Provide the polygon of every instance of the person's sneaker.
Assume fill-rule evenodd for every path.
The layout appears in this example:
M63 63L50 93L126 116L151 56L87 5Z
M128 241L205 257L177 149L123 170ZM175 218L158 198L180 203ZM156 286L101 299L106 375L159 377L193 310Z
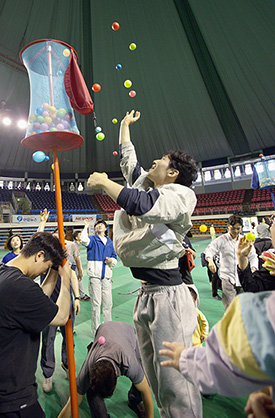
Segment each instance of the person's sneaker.
M80 301L86 301L90 300L90 297L86 294L82 297L80 297Z
M142 401L137 404L135 403L133 403L128 400L128 407L133 410L136 414L138 418L146 418L146 415L144 405Z
M61 366L66 373L66 379L70 380L69 379L69 370L63 363L62 361Z
M218 300L222 300L222 298L218 295L214 296L212 296L212 298Z
M60 327L59 325L57 328L57 332L61 332Z
M44 378L42 387L44 392L47 393L51 392L52 388L52 376L48 378Z

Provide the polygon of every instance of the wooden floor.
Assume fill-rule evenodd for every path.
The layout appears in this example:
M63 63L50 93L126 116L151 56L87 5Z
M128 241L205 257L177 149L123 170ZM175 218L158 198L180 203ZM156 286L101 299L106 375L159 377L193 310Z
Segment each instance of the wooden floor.
M65 373L61 367L61 348L62 336L58 332L55 344L56 368L53 378L53 391L49 394L45 394L42 390L43 377L39 362L36 373L38 385L39 401L46 414L46 418L56 418L58 414L66 402L69 395L69 382L65 378ZM131 295L124 295L120 293L127 293L136 290L139 286L138 280L132 278L131 274L129 269L124 267L119 260L117 265L113 271L113 304L112 319L115 321L124 321L133 324L132 313L136 297ZM211 288L208 282L207 269L200 266L200 254L205 248L209 242L209 239L193 239L192 244L197 252L196 267L192 272L192 276L200 294L200 309L206 316L209 322L210 328L222 317L224 311L222 302L211 298ZM203 400L204 418L245 418L246 416L243 411L246 402L246 398L227 398L218 395ZM76 374L79 371L87 353L87 346L91 341L91 328L90 301L81 303L81 311L76 320L75 325L76 334L75 337L75 352ZM130 410L127 405L127 393L130 386L130 380L124 377L119 377L116 389L112 398L106 400L108 412L112 418L136 417L133 411ZM79 409L79 418L91 417L86 399L84 399ZM86 267L86 251L83 247L81 250L81 258L83 266ZM87 292L88 289L88 279L85 271L84 282L84 287ZM160 418L159 413L155 403L155 418ZM6 251L0 250L0 257L2 258Z

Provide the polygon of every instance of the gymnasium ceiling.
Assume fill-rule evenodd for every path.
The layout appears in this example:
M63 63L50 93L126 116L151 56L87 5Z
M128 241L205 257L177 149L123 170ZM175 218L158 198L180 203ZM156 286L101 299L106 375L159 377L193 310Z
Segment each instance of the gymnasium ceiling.
M118 149L119 123L113 125L112 118L121 119L127 110L135 109L141 111L141 119L131 127L132 136L142 167L149 168L153 159L174 148L184 149L193 155L197 161L205 162L211 160L222 163L225 158L272 148L275 144L275 84L274 80L275 24L275 0L55 0L0 0L0 101L5 100L13 118L28 117L29 99L29 81L25 68L20 64L19 53L23 47L34 40L49 38L65 41L77 51L81 70L94 102L97 124L101 126L106 136L102 143L95 139L92 115L77 115L78 126L85 141L79 149L59 154L61 173L89 173L95 171L119 172L119 157L113 156L113 151ZM32 151L19 144L25 134L14 125L5 128L0 122L0 175L6 172L51 172L52 159L38 164L32 160ZM130 98L123 82L130 79L137 94L135 98ZM90 87L97 82L102 87L100 92L94 93ZM110 27L115 20L120 23L120 29L114 32ZM136 51L130 51L128 45L133 42L137 45ZM119 71L114 68L119 62L123 68Z

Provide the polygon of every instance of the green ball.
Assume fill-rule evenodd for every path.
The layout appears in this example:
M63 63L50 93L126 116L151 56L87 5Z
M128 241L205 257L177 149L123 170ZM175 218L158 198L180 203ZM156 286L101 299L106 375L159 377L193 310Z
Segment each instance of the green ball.
M105 134L101 132L97 134L96 137L97 140L100 141L104 140L105 136Z
M112 121L113 124L115 124L119 121L115 118L113 118Z
M38 116L36 120L38 123L43 123L44 121L44 117L42 116Z
M137 46L136 45L135 43L131 43L129 46L129 49L133 51L134 50L135 50Z

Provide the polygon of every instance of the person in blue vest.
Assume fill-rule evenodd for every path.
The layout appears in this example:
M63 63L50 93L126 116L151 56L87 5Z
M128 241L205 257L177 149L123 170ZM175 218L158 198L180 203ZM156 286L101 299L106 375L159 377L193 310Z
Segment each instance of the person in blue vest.
M6 246L10 251L10 252L5 255L2 260L2 263L6 264L7 263L19 255L23 247L23 241L21 236L17 234L13 234L15 235L11 235L8 240Z
M115 266L117 262L117 257L114 249L112 240L107 235L107 225L105 221L101 219L94 224L95 235L88 236L89 219L84 219L85 226L81 234L81 242L87 249L87 272L89 279L89 290L91 306L92 328L92 336L94 337L96 331L101 322L100 320L101 306L102 303L103 321L106 322L112 320L111 314L112 304L112 288L111 286L112 270Z

